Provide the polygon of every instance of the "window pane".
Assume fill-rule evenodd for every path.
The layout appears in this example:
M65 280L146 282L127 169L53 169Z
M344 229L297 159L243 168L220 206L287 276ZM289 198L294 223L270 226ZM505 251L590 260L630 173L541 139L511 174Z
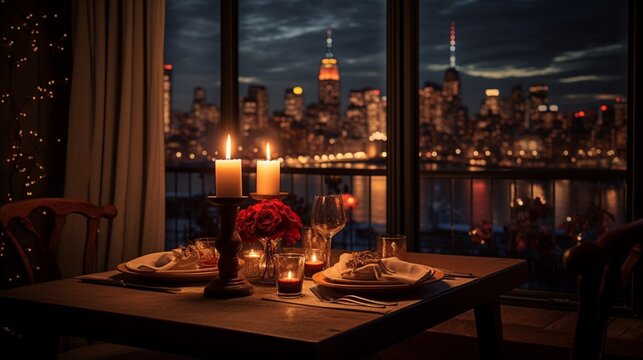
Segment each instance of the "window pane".
M214 138L220 120L219 115L220 70L219 63L220 57L219 53L220 33L219 13L220 5L218 0L206 0L192 1L168 0L166 5L165 62L165 80L164 85L165 99L166 171L166 248L173 248L200 234L212 234L217 231L213 223L216 218L206 200L206 195L213 193L212 161L212 150L215 146Z
M346 247L367 247L374 231L383 231L385 224L385 179L381 170L385 168L386 100L385 92L386 80L386 5L384 0L342 1L263 1L245 0L240 2L239 60L240 104L240 132L243 158L253 161L265 157L266 142L271 144L271 156L283 159L281 190L291 192L291 200L303 203L302 214L305 220L314 195L324 193L340 193L353 196L350 224L336 238L337 243ZM249 193L255 190L255 178L252 172L247 181Z
M627 23L626 2L592 1L541 1L537 2L428 0L420 2L420 126L422 219L420 248L427 251L477 255L520 257L528 259L530 274L528 289L568 293L575 292L574 279L566 274L561 261L563 251L579 241L592 241L607 228L623 222L625 215L627 118Z

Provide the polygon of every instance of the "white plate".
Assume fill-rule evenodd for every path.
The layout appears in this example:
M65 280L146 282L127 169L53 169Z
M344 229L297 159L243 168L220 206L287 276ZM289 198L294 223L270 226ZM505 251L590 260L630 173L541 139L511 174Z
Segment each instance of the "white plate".
M399 281L391 280L368 280L350 279L342 278L338 271L337 272L335 267L330 267L332 268L325 269L322 273L329 281L340 284L365 285L401 285L405 283ZM431 268L431 276L435 275L435 269Z
M172 252L167 252L163 252L151 253L126 262L125 266L129 271L137 273L145 274L158 273L183 274L211 273L218 270L217 267L212 267L188 269L172 269L160 271L155 271L145 270L139 269L139 266L145 264L153 264L158 259L162 256L168 254L172 254Z
M443 279L444 275L442 271L436 269L432 277L423 282L414 284L403 284L399 283L395 284L382 284L373 280L368 284L343 284L334 282L324 276L323 272L318 272L312 276L313 281L320 286L331 288L347 292L359 294L391 294L404 292L438 282Z

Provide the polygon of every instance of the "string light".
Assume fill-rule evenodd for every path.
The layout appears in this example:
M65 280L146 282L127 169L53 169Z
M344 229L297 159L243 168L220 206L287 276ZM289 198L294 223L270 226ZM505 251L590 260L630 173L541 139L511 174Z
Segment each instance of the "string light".
M0 109L8 115L9 125L6 130L15 135L5 144L0 145L3 149L0 153L7 155L0 161L0 165L8 168L9 188L5 195L5 199L10 202L26 198L32 197L40 191L38 185L47 178L47 171L41 160L43 153L48 150L46 146L47 141L41 130L38 117L42 113L48 113L40 108L46 102L54 100L57 91L65 91L69 83L68 75L56 73L50 74L40 68L38 56L44 50L49 50L48 56L58 56L68 48L69 36L64 30L56 34L50 30L60 26L60 18L57 13L49 14L41 13L41 9L28 10L15 8L15 4L9 4L4 0L0 0L0 11L11 15L7 17L14 23L0 26L0 56L6 60L10 73L10 80L0 83ZM22 92L25 80L36 79L32 89L25 94L17 91L15 87L19 84ZM57 137L54 144L58 146L62 141ZM4 248L3 245L0 249L0 257ZM33 75L34 67L37 74Z

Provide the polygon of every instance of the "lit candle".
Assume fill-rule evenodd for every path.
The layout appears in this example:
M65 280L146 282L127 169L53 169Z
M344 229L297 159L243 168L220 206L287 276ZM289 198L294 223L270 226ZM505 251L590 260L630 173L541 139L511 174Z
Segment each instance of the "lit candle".
M231 147L231 139L229 133L228 135L226 145L226 160L216 160L215 165L216 193L216 197L238 197L242 196L242 182L241 159L230 159Z
M270 153L270 146L268 142L266 149L266 160L259 160L257 163L257 193L264 195L278 195L280 192L280 165L279 161L271 160Z
M324 270L324 263L317 255L318 250L309 250L310 257L309 255L305 261L304 268L304 274L306 278L310 278L314 274L323 270Z
M303 279L298 279L294 277L292 271L289 271L285 277L278 279L277 283L278 293L284 295L297 294L301 294L302 287L303 283Z

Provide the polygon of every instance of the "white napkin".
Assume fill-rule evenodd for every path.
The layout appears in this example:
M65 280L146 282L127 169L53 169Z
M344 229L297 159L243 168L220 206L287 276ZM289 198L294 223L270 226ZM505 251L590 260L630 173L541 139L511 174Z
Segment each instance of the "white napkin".
M148 254L132 260L126 263L126 265L129 269L141 271L156 272L174 270L184 270L197 269L198 259L198 255L184 258L178 258L171 250L166 252L161 252Z
M412 284L420 283L431 278L434 273L434 269L425 265L403 261L396 257L386 258L381 260L382 264L376 263L366 265L359 268L353 269L347 266L348 261L352 259L352 253L345 253L340 256L339 262L329 269L331 274L338 274L342 279L382 281Z

